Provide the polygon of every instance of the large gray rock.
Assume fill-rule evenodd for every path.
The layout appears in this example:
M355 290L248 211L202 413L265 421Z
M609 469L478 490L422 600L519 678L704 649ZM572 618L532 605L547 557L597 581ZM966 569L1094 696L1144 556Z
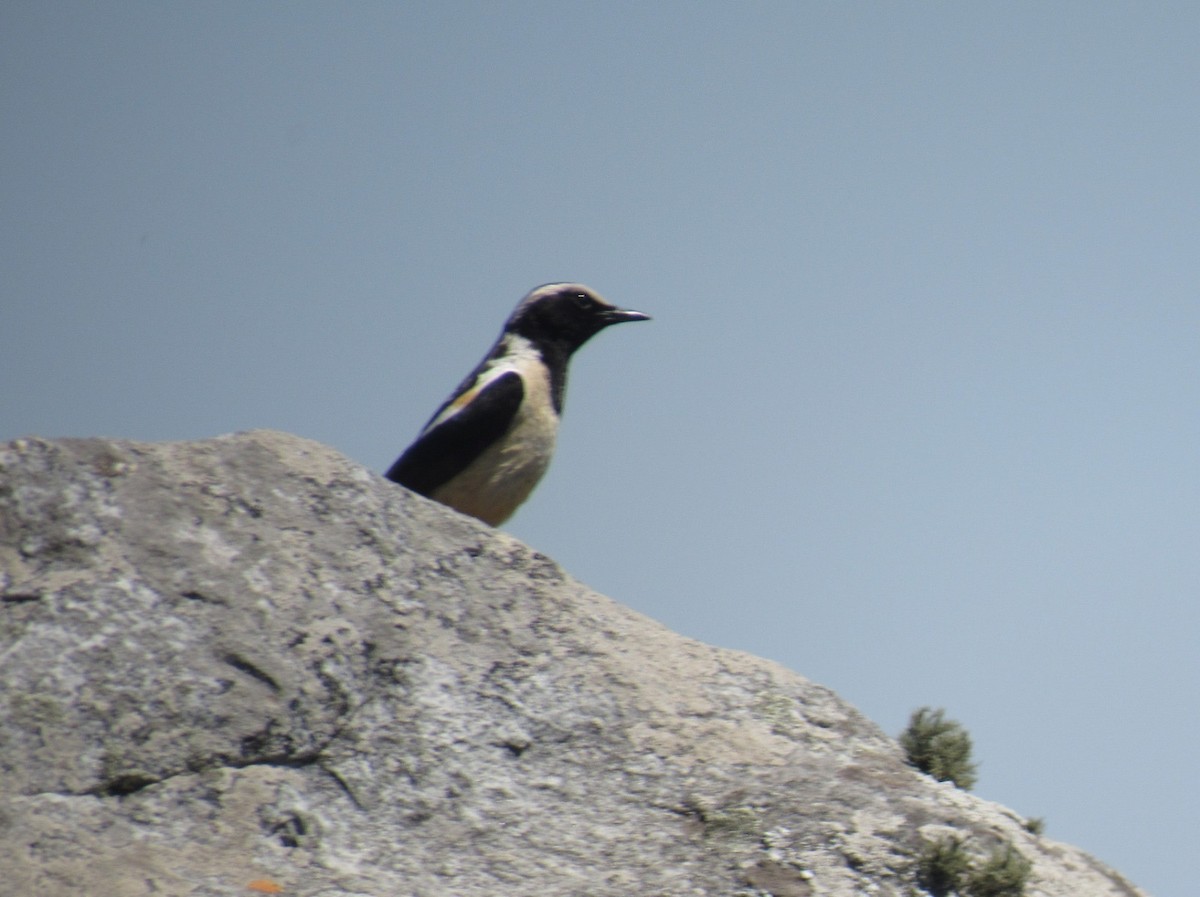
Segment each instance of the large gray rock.
M1016 815L907 768L895 743L834 694L770 662L689 641L581 586L549 560L502 533L411 494L320 445L281 433L255 432L194 443L146 444L97 440L19 440L0 451L0 895L285 895L292 897L482 895L777 895L914 895L914 858L923 843L952 830L981 853L1009 841L1034 864L1029 894L1066 897L1142 894L1113 871L1074 848L1030 834Z

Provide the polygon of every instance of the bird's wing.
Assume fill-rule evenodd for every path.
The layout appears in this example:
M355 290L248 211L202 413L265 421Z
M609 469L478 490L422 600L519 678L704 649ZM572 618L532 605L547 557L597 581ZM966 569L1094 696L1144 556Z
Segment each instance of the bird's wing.
M461 394L441 409L415 442L407 449L385 474L387 478L423 495L427 495L467 468L483 451L507 431L521 404L524 394L523 380L517 372L510 370Z

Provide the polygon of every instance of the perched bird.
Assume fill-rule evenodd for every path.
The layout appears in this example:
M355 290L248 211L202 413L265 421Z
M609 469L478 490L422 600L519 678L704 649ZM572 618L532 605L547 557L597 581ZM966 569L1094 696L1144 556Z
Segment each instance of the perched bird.
M506 521L533 490L550 463L562 411L569 359L591 337L610 324L649 319L649 315L612 306L587 287L573 283L553 283L535 288L517 305L489 353L430 419L415 441L385 473L388 479L494 526Z

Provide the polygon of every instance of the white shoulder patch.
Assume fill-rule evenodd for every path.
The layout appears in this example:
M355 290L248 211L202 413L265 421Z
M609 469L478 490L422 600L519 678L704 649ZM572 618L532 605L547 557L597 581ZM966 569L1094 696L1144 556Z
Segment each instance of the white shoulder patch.
M510 372L518 373L526 384L530 383L531 377L535 380L545 380L544 369L540 353L527 338L513 334L506 334L501 341L502 353L485 364L472 384L447 405L443 411L425 427L426 433L458 413L493 381Z

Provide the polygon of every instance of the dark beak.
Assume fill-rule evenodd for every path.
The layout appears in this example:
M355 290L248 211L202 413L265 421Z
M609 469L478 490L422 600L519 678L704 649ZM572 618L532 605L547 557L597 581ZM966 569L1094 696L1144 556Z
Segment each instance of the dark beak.
M636 321L651 320L650 316L640 312L626 309L613 308L605 311L603 316L606 325L632 321Z

